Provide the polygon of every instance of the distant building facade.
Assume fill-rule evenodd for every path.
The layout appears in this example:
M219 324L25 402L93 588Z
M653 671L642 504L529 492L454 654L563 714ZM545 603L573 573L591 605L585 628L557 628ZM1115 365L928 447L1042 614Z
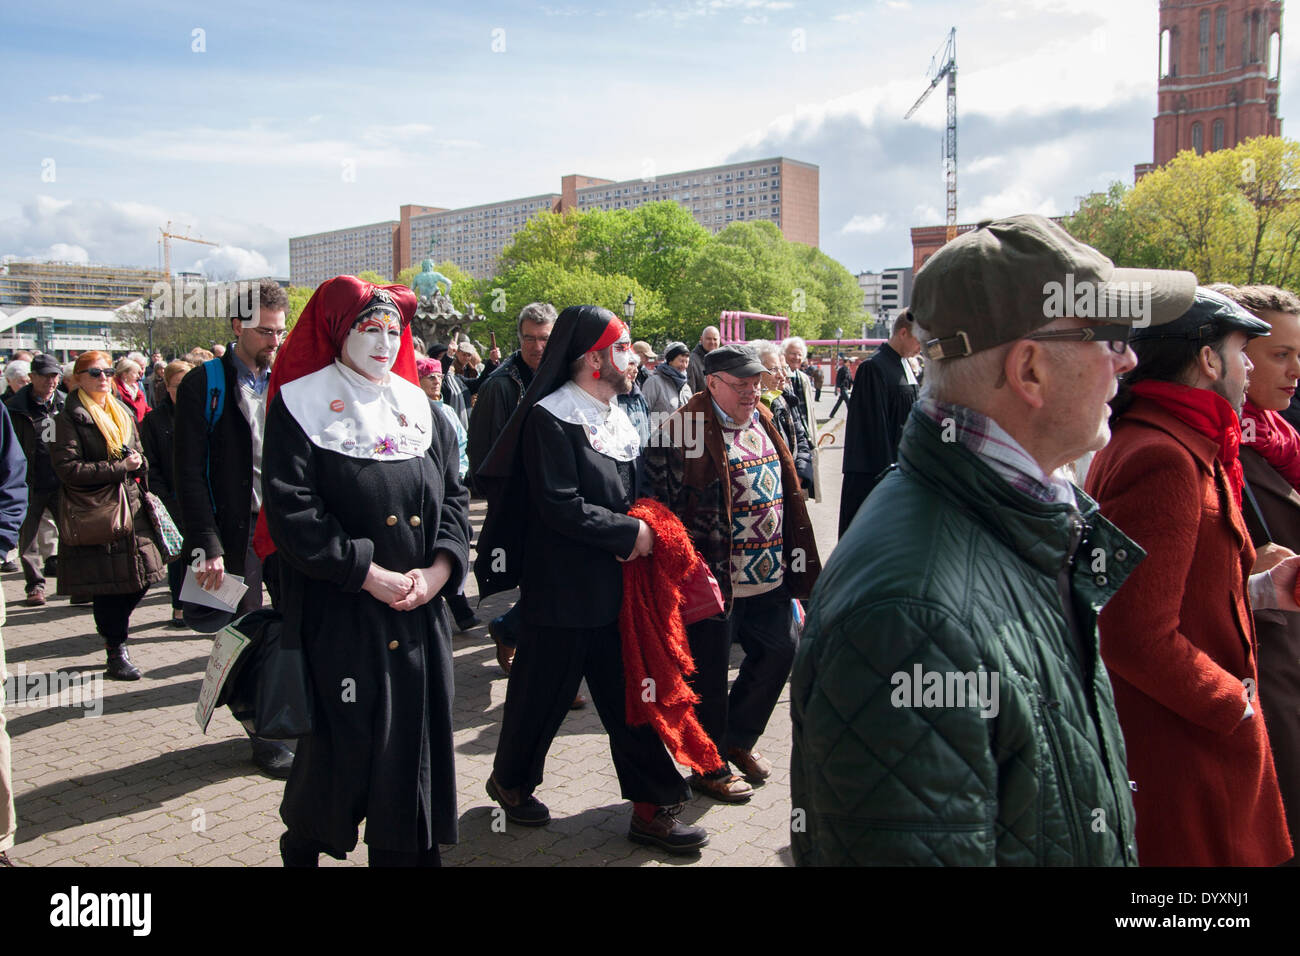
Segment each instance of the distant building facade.
M898 267L878 272L864 272L857 275L858 284L863 294L863 307L878 319L888 316L893 318L910 304L913 271L912 267Z
M672 200L685 207L702 226L716 233L734 221L766 220L775 223L789 240L812 246L819 245L819 166L782 157L776 157L623 181L573 174L561 177L561 191L455 209L410 204L401 206L399 220L290 238L290 275L293 285L312 287L334 275L371 269L391 278L426 258L453 262L476 278L492 276L501 253L528 219L542 212L630 209L653 201ZM390 258L381 258L386 234Z

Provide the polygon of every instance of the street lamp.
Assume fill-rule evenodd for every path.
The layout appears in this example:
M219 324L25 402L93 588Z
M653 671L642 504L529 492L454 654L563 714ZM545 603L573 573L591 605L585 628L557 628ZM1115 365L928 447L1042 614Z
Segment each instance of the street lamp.
M143 306L143 311L147 325L148 339L148 355L152 357L154 351L153 346L153 339L154 325L156 321L156 311L154 306L152 297L145 299Z
M626 323L630 328L635 311L635 303L632 294L629 294L623 304L623 313L626 319Z
M841 347L840 340L842 339L843 331L841 327L837 327L835 331L837 343L836 354L836 361L839 360L841 353Z

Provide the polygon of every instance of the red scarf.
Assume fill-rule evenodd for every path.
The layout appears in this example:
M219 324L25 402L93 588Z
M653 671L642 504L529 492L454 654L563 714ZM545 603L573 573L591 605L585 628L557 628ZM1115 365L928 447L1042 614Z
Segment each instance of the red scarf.
M1239 457L1241 438L1241 423L1231 406L1223 397L1212 391L1167 381L1143 380L1130 387L1133 394L1148 398L1167 410L1185 424L1219 444L1216 458L1223 467L1238 507L1242 506L1244 476Z
M1263 457L1294 488L1300 491L1300 434L1276 411L1260 409L1247 398L1243 410L1243 442Z
M646 522L655 534L655 547L649 559L624 563L624 595L619 617L625 675L626 714L628 726L651 725L677 761L704 775L724 766L716 747L697 720L693 706L698 700L684 678L695 671L680 613L681 585L696 564L696 552L680 520L660 502L642 497L627 513Z

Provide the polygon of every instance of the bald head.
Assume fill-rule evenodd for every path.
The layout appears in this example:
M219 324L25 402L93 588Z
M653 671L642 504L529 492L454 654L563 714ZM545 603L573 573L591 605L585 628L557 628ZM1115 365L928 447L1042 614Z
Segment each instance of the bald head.
M709 326L704 329L700 338L700 343L706 352L710 352L720 346L720 333L717 327Z

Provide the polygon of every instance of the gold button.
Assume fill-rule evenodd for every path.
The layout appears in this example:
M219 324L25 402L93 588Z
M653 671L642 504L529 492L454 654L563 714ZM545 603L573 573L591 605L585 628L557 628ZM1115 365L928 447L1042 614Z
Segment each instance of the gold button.
M398 519L396 515L389 515L386 519L386 524L390 527L397 525Z
M396 651L399 647L399 643L397 640L389 641L388 647L390 651Z
M413 527L419 527L421 524L421 518L417 515L412 515L409 519L409 524Z

